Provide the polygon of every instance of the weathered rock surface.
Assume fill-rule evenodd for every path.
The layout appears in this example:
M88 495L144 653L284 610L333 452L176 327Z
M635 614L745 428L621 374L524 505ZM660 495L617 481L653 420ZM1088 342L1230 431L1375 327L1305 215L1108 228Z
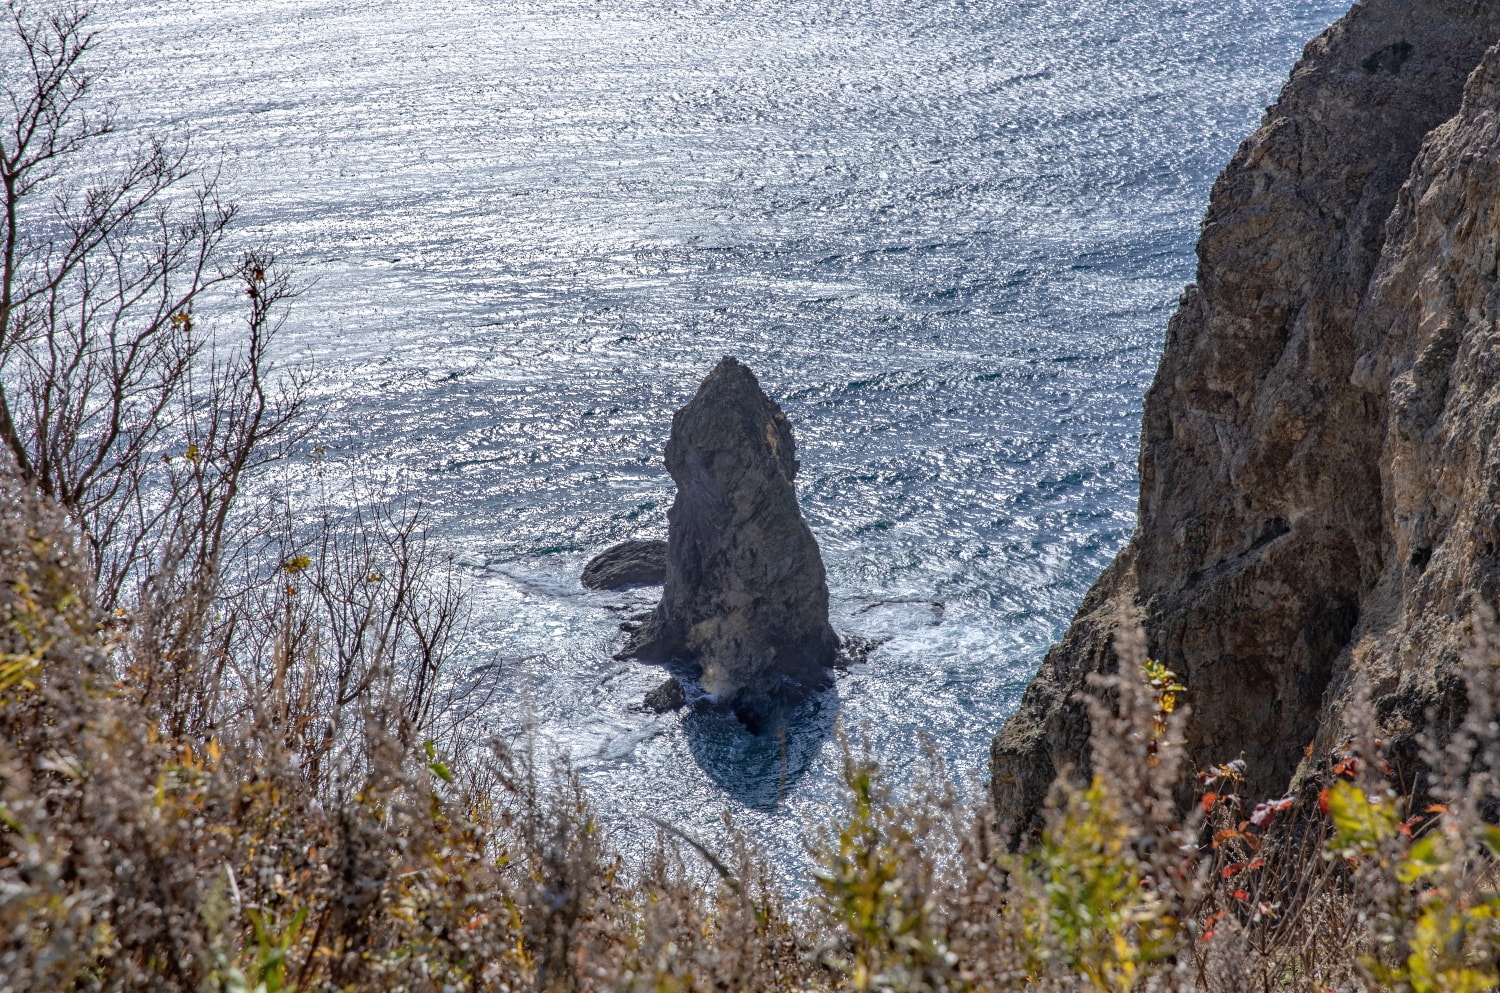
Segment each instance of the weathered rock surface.
M1404 743L1432 705L1454 717L1457 655L1465 648L1476 609L1500 605L1500 375L1500 52L1495 48L1469 78L1460 112L1427 137L1387 226L1385 248L1356 324L1356 356L1351 380L1374 411L1381 431L1378 463L1381 484L1379 568L1368 575L1359 624L1332 682L1320 743L1335 743L1348 732L1339 719L1355 678L1368 680L1387 738Z
M662 600L651 618L636 631L622 655L660 663L675 658L701 665L700 685L707 694L748 711L780 697L827 685L840 643L829 623L826 579L817 544L800 513L793 484L798 467L790 424L781 409L767 397L749 369L728 356L706 377L693 400L675 414L665 460L678 489L670 511L667 566Z
M1249 797L1285 791L1314 736L1331 748L1351 685L1369 680L1389 736L1408 739L1428 705L1441 703L1477 597L1494 603L1500 583L1500 464L1491 441L1500 425L1500 334L1496 330L1497 200L1500 183L1500 55L1489 49L1500 36L1500 5L1462 0L1365 0L1308 47L1277 103L1216 183L1198 247L1199 270L1168 327L1163 357L1144 409L1138 528L1130 543L1091 589L1064 640L1048 653L1022 704L992 745L993 795L1002 829L1016 840L1032 825L1058 769L1087 766L1088 719L1077 698L1089 674L1114 668L1113 631L1123 614L1140 618L1151 654L1185 676L1193 709L1187 745L1195 763L1245 757Z
M658 540L630 540L611 546L590 560L582 571L581 582L586 588L598 590L615 590L635 585L661 585L665 580L667 542Z

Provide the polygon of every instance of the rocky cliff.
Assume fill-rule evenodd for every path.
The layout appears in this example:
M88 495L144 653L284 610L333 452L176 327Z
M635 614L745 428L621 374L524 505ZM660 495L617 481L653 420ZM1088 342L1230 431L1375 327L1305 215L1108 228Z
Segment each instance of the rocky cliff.
M1245 758L1248 796L1286 791L1310 741L1329 748L1342 736L1341 713L1356 682L1369 684L1389 738L1407 742L1430 708L1449 703L1454 661L1476 606L1500 593L1500 464L1491 441L1500 425L1500 336L1495 319L1500 227L1500 50L1500 4L1470 0L1364 0L1307 48L1279 99L1215 184L1199 242L1197 279L1182 295L1143 414L1139 528L1090 592L1063 641L1048 653L1021 706L992 745L993 796L1002 828L1015 840L1031 826L1057 771L1086 764L1089 724L1077 696L1090 673L1113 669L1113 631L1125 616L1144 625L1150 654L1177 670L1191 689L1190 754L1199 763Z

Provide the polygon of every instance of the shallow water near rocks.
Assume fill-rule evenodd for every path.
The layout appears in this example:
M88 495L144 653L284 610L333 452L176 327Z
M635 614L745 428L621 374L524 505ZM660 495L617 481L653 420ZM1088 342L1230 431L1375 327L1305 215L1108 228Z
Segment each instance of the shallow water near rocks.
M1138 419L1170 311L1193 270L1192 248L1212 180L1280 86L1303 43L1343 11L1343 0L1045 0L751 3L747 0L361 3L272 0L250 5L102 0L110 95L134 125L195 135L243 206L241 230L296 264L307 287L287 336L288 358L313 363L325 464L420 498L473 577L475 622L465 662L498 696L465 733L521 737L571 757L617 837L631 847L650 835L649 814L712 838L726 809L799 879L805 830L837 804L838 728L863 737L899 777L915 764L925 735L978 790L991 738L1089 585L1133 529ZM645 714L634 707L664 672L614 660L621 620L652 605L655 591L585 592L577 577L589 555L620 539L663 536L673 488L660 459L672 413L723 353L749 363L795 425L804 513L823 547L838 630L887 641L791 718L786 733L752 737L723 713Z

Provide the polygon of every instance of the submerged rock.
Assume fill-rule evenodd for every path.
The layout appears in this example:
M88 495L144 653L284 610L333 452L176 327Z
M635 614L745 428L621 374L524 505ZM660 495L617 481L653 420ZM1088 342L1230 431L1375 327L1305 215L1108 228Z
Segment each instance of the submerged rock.
M761 389L751 370L728 356L704 380L693 400L675 415L665 461L678 488L671 510L663 600L620 655L660 663L675 658L699 663L702 690L748 715L786 698L829 685L840 643L828 619L828 589L817 543L800 514L793 483L798 467L791 427L784 413Z
M634 585L661 585L665 579L667 542L658 540L630 540L611 546L590 560L582 571L581 582L586 588L598 590L615 590Z

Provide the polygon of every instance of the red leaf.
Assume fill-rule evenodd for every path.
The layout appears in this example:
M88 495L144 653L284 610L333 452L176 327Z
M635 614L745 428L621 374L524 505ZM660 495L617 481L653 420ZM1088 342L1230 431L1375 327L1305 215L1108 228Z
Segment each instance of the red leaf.
M1233 897L1244 902L1249 902L1249 895L1247 891L1241 890L1235 890L1232 894Z
M1293 803L1291 796L1277 800L1263 802L1254 809L1250 821L1257 827L1264 828L1269 826L1280 812L1289 809Z
M1325 815L1329 815L1329 789L1325 788L1320 793L1318 802L1320 811Z
M1203 795L1202 802L1202 809L1205 814L1209 813L1214 805L1219 800L1219 794L1212 792L1208 792Z
M1231 830L1222 830L1215 835L1212 841L1212 847L1217 849L1223 841L1233 838L1243 838L1241 831Z
M1225 867L1221 873L1221 878L1230 878L1246 868L1246 863L1234 863Z

